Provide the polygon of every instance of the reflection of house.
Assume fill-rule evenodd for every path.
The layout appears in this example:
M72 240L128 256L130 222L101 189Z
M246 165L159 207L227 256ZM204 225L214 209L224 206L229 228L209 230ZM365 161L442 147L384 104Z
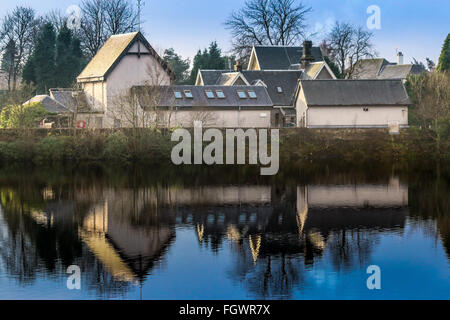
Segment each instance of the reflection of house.
M109 207L107 202L94 206L89 214L84 220L80 233L81 238L114 278L121 281L126 281L130 282L142 279L152 267L155 261L158 260L164 249L170 242L174 235L173 230L168 226L141 226L137 225L133 226L130 221L131 217L121 217L119 212L113 212Z

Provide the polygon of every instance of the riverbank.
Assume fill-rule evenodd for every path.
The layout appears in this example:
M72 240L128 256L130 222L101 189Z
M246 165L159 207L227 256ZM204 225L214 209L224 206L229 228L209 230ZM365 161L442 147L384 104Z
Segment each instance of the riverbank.
M33 130L0 130L0 163L4 165L18 163L38 165L96 163L163 165L171 165L170 157L172 148L176 143L170 141L171 132L147 129L89 130L54 130L37 129ZM359 165L374 162L385 164L393 164L410 165L424 163L448 163L450 159L450 143L448 137L442 140L438 151L436 142L428 131L413 128L403 131L398 135L389 135L387 129L280 129L280 166L298 167L306 163L326 164Z

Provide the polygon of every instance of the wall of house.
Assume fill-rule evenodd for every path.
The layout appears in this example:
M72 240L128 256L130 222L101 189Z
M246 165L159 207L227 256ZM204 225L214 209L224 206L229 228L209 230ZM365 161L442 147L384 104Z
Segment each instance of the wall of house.
M186 127L192 127L195 120L196 121L203 121L203 127L230 128L242 127L245 128L271 128L272 110L262 110L225 110L203 111L188 110L166 111L164 117L164 122L160 121L159 125L168 125L170 116L170 126L173 127L179 126Z
M357 107L353 107L345 106L341 107L335 106L330 107L309 107L306 112L306 121L307 127L387 127L391 123L397 123L401 126L408 126L408 110L407 106L385 106L367 107L369 111L364 111L365 106Z
M141 85L170 85L171 80L169 75L157 60L156 58L148 54L148 51L142 43L140 51L142 54L139 58L138 55L125 55L108 76L107 81L108 85L107 92L108 105L105 116L104 127L114 127L115 120L123 110L124 105L128 103L128 92L131 87ZM130 48L129 53L138 53L137 43ZM123 123L129 122L125 119L119 119ZM128 113L133 110L128 110Z
M324 67L316 77L315 80L330 80L334 78L332 77L327 69L327 68Z
M93 110L99 112L103 112L106 110L107 100L107 83L103 81L97 81L95 82L88 82L82 83L83 92L84 91L89 103Z
M300 127L304 127L306 126L307 108L303 91L301 89L296 100L295 104L297 116L297 126Z

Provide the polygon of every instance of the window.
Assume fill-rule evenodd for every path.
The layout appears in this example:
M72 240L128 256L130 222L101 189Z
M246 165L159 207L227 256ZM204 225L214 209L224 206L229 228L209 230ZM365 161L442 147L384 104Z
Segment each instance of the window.
M247 97L247 95L245 91L237 91L238 95L240 99L246 99Z
M225 99L225 95L223 91L222 90L218 90L217 89L216 94L219 99Z
M185 90L184 93L186 98L192 99L193 97L192 91L190 90Z
M176 99L182 99L183 97L181 92L179 91L175 91L174 94Z
M283 88L279 86L277 87L276 88L277 92L279 93L283 93Z
M249 90L248 92L248 96L252 99L256 99L257 97L256 93L254 92L256 91Z
M205 93L208 99L214 99L215 97L214 92L210 90L205 90Z

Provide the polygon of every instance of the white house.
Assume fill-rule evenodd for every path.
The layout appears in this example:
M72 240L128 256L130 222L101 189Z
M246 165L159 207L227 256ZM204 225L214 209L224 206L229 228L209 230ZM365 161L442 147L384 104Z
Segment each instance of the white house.
M297 123L298 127L315 128L387 128L392 126L401 128L408 126L408 107L410 101L402 80L307 80L301 81L297 93L296 101Z
M90 112L78 113L77 118L89 122L91 126L99 128L119 126L126 126L120 114L118 106L133 86L152 85L170 85L173 73L140 32L129 33L111 36L77 78L78 83L86 97L91 108ZM91 122L93 116L95 122Z

